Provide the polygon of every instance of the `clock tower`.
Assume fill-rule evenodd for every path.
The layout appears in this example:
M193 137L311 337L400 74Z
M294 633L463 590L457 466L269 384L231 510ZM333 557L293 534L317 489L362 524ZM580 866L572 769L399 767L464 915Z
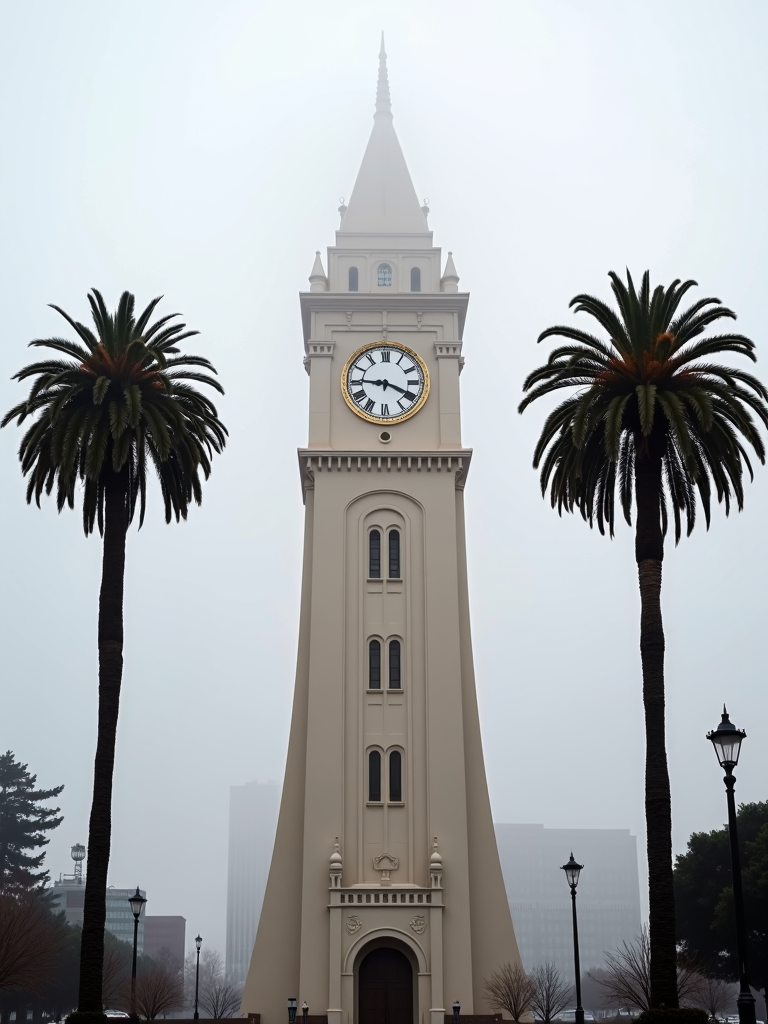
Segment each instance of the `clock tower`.
M298 658L288 756L273 858L241 1012L261 1014L262 1024L285 1024L287 999L308 1003L312 1024L325 1017L330 1024L441 1024L457 998L463 1015L487 1015L483 983L500 965L520 962L495 841L485 775L475 689L468 606L463 493L473 453L461 441L459 379L463 364L462 337L468 302L449 252L444 267L413 186L393 125L382 38L374 125L348 206L342 203L335 246L328 248L326 274L319 252L300 302L309 388L308 445L297 453L306 512Z

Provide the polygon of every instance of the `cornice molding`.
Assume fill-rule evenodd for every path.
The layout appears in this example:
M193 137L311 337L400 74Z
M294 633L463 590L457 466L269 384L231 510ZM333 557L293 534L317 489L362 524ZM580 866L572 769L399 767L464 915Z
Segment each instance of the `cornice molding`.
M314 489L316 473L376 473L380 474L419 473L453 474L457 491L464 489L472 455L472 449L456 449L450 452L430 450L420 451L397 451L384 454L379 451L320 451L313 449L298 449L298 457L303 496L306 501L306 491Z
M430 311L445 313L459 313L459 336L463 333L469 298L469 292L448 293L444 292L396 292L385 296L380 293L352 292L299 292L305 343L311 338L311 312L340 312L346 317L348 311L380 312L398 310L416 313Z

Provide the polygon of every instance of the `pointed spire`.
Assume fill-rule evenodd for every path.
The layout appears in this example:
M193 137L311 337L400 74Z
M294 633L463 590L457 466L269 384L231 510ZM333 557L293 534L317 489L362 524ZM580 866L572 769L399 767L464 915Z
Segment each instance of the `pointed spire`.
M383 35L382 33L374 125L347 208L342 213L341 234L376 235L405 234L428 236L429 230L425 215L417 198L393 123Z
M384 42L384 34L382 30L379 58L379 65L377 89L376 104L376 112L375 116L382 114L391 117L391 103L386 60L386 54Z
M310 292L322 291L326 291L328 287L328 280L323 267L320 251L316 251L316 255L312 270L309 276L310 288Z
M444 273L441 279L441 289L443 292L458 293L458 284L460 279L457 273L453 259L452 252L449 251Z

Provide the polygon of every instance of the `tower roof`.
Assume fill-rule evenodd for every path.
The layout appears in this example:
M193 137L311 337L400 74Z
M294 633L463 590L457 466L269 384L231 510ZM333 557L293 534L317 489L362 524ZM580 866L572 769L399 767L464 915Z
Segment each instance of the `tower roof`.
M393 124L383 33L382 32L374 125L347 209L343 215L340 231L344 233L383 234L427 233L429 229L416 194Z

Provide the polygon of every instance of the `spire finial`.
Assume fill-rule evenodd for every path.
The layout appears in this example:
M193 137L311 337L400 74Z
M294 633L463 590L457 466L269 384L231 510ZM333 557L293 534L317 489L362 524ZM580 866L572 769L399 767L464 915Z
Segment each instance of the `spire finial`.
M391 103L388 79L386 59L386 54L384 42L384 34L382 31L380 52L376 102L376 115L383 114L391 117Z

